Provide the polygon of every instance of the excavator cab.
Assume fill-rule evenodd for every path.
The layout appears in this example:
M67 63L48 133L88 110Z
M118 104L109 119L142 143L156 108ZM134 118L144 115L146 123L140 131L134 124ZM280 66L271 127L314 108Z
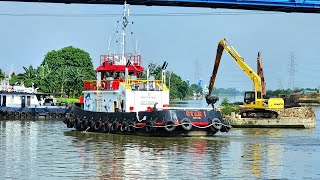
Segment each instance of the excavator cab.
M256 101L256 99L262 99L261 98L261 91L258 91L257 94L257 98L255 96L255 91L246 91L244 95L244 104L251 104L251 103Z

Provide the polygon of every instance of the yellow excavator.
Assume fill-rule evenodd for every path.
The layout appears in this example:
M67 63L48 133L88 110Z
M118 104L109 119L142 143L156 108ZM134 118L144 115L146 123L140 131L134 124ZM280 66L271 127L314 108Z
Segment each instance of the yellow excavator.
M245 73L248 77L252 80L254 89L250 91L246 91L244 95L244 100L243 105L240 105L240 113L241 117L246 118L277 118L279 114L271 109L284 109L284 100L281 98L273 98L265 99L265 88L264 77L262 81L260 77L263 77L262 68L262 64L259 65L259 57L261 62L261 58L259 53L258 56L258 69L259 75L251 68L246 64L244 60L237 52L232 46L228 45L226 39L222 39L218 44L216 57L213 71L212 75L210 79L209 90L208 94L206 96L206 102L213 105L217 100L217 97L211 95L214 85L219 66L223 51L224 50L228 52L232 57L237 64Z

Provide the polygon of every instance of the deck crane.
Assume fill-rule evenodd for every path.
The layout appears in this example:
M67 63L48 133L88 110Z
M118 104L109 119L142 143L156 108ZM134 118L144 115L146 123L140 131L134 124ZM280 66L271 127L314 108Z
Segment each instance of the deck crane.
M244 60L231 45L227 45L227 39L222 39L218 44L216 57L212 75L210 79L209 90L208 94L206 96L206 103L214 105L216 97L211 95L214 85L219 66L223 51L224 49L231 55L233 59L237 64L245 73L249 77L253 83L254 89L250 91L246 91L244 95L244 100L243 105L240 106L240 113L242 117L249 118L257 117L260 118L276 118L279 114L271 109L284 109L284 100L281 98L274 98L264 99L262 92L263 88L264 82L262 83L261 77L263 77L263 73L261 72L262 68L262 63L257 67L261 70L258 69L260 76L249 66L245 62ZM258 54L258 62L261 61Z

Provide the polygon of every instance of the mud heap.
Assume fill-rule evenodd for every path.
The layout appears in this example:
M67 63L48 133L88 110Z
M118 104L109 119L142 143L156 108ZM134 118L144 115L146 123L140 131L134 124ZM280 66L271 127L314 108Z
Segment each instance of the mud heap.
M285 117L289 117L306 118L315 118L316 115L315 114L314 110L310 107L302 106L304 107L297 107L287 108L279 110L273 110L279 113L278 118Z

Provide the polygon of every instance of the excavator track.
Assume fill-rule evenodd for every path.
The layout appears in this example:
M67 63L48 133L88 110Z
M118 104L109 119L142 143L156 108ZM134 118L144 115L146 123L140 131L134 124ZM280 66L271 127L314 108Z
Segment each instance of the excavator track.
M240 111L241 117L244 118L276 118L278 117L278 113L274 111L261 109L244 109Z

